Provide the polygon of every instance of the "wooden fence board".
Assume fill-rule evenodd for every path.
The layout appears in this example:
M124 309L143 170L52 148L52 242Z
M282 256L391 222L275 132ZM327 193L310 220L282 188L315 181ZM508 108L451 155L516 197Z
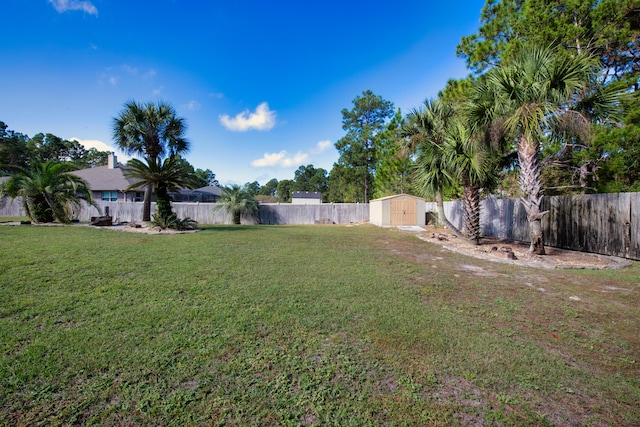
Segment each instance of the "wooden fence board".
M545 244L555 247L640 260L640 193L619 193L544 197L542 202L541 209L549 212L543 218L543 227L545 238ZM481 231L483 235L509 240L529 242L528 220L522 204L518 199L501 199L490 197L482 201L481 214ZM445 202L445 212L449 220L457 227L462 228L462 201ZM427 202L427 212L436 212L435 203Z
M628 257L634 259L640 259L640 193L630 193L631 198L629 206L629 223L626 224L628 237Z

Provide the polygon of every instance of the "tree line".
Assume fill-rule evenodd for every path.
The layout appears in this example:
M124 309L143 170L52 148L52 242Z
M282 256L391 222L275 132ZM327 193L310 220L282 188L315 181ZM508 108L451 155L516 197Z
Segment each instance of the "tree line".
M334 144L340 156L330 171L310 165L299 166L292 180L271 180L262 187L257 181L237 188L244 197L261 197L263 201L290 201L292 191L320 191L325 202L368 202L372 199L401 192L437 200L440 208L445 198L462 198L464 205L464 229L448 226L459 236L479 241L479 203L481 196L491 193L522 199L530 222L531 250L542 255L544 251L540 204L543 195L640 190L640 148L638 82L639 64L640 0L487 0L481 14L479 32L462 38L456 53L467 62L470 73L465 79L450 79L437 96L403 114L393 103L367 89L354 98L352 107L341 110L344 135ZM114 120L113 137L120 149L144 158L136 165L140 176L155 176L156 182L148 186L163 201L168 190L162 173L188 172L181 157L190 147L184 136L184 123L167 104L138 104L131 100ZM169 202L159 204L166 213L171 213ZM12 151L0 148L4 159Z
M451 79L435 98L427 100L404 115L388 101L367 90L354 99L352 109L342 109L344 136L334 144L341 156L327 175L325 202L368 202L371 198L406 192L435 200L441 208L443 198L463 198L465 219L463 231L447 224L459 236L479 240L479 201L483 194L493 193L521 199L530 222L531 251L544 255L540 202L543 195L640 191L640 107L638 87L640 47L640 0L487 0L481 14L481 25L477 33L461 38L456 54L466 61L470 74L464 79ZM301 190L318 191L295 179L279 192L280 183L270 182L270 190L282 198L290 185Z

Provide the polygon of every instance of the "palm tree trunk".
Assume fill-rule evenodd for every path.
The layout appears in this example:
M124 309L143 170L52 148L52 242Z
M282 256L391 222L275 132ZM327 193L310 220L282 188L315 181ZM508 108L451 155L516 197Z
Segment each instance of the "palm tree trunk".
M239 211L233 211L232 216L232 220L233 224L241 224L241 212Z
M437 188L435 197L438 210L438 215L444 225L457 237L463 239L467 238L447 219L445 214L443 201L442 190L441 188Z
M157 214L162 218L168 218L172 213L171 200L167 190L167 186L163 184L158 184L156 191L156 200Z
M542 196L540 173L538 162L537 144L531 141L525 136L521 136L518 145L518 156L520 168L520 174L519 178L522 195L521 199L528 217L531 243L528 251L540 255L545 255L543 230L541 220L546 212L541 212L540 208Z
M479 186L466 183L463 187L463 198L464 218L465 230L468 234L468 238L478 245L480 240L480 188Z
M151 185L146 185L145 187L143 203L143 212L142 221L150 221L151 219L151 203L152 189Z

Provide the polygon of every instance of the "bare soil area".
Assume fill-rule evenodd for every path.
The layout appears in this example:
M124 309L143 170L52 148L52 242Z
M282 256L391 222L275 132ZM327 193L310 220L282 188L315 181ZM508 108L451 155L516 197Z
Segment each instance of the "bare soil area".
M423 228L424 231L416 233L419 239L437 244L451 251L491 261L546 268L610 269L630 266L630 261L622 258L567 250L546 246L544 255L536 255L529 252L529 243L506 241L490 237L482 238L478 246L470 241L458 238L446 229L429 226Z

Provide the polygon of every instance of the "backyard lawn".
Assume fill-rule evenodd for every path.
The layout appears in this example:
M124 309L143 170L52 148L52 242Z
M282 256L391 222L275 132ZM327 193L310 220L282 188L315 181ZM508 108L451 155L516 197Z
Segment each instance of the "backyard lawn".
M455 254L403 231L362 226L210 226L195 234L147 235L76 226L58 227L0 226L0 425L188 425L330 425L343 426L412 425L640 425L640 262L620 271L548 270L493 263Z

